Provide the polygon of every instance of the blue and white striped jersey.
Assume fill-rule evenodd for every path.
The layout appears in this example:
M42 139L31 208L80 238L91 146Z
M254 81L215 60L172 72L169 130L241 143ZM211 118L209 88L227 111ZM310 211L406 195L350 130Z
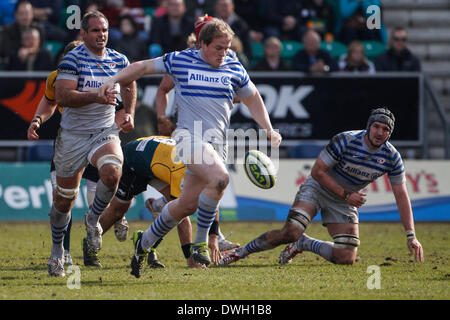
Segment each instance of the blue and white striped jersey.
M89 51L84 43L66 54L59 65L57 80L63 79L78 82L77 90L83 92L90 92L95 91L108 79L129 65L129 62L126 56L115 51L107 48L104 56L100 57ZM61 128L82 131L111 127L114 123L115 111L115 106L93 103L82 107L76 108L65 107L61 120ZM121 89L117 86L118 91Z
M191 134L200 135L209 142L224 143L226 136L226 131L229 127L234 96L242 98L251 95L256 89L243 66L231 50L227 55L223 64L218 68L214 68L204 61L201 55L201 50L190 49L179 52L172 52L155 59L155 67L158 72L170 74L174 78L175 88L175 102L178 109L178 117L177 128L183 128L189 130ZM194 129L194 121L202 121L197 123Z
M392 185L397 185L406 181L404 165L401 156L394 146L388 142L384 144L379 148L375 150L369 149L364 140L365 130L343 132L334 136L326 147L322 151L319 156L329 168L327 173L336 180L338 184L348 191L359 191L384 174L388 174L389 179Z

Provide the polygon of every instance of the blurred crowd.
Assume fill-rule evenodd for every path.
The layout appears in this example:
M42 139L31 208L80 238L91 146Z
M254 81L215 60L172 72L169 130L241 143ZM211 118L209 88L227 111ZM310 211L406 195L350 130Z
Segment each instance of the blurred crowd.
M194 24L198 17L207 14L224 20L231 26L236 36L231 47L237 54L241 62L248 70L269 71L333 72L338 71L373 73L379 71L421 71L420 61L407 47L408 37L407 30L400 26L393 28L388 36L383 22L378 29L369 29L366 23L372 11L367 9L372 5L381 6L380 0L24 0L2 0L0 4L0 70L20 70L27 71L52 70L56 68L65 44L79 37L79 29L69 29L68 21L73 22L75 10L66 10L74 4L79 10L79 17L91 10L99 10L108 18L110 25L108 46L126 55L131 62L158 56L166 52L185 49L189 35L194 32Z

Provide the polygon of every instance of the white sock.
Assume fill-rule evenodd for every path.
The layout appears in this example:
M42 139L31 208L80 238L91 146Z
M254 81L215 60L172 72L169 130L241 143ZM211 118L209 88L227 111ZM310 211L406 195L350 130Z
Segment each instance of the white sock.
M215 218L217 210L218 209L220 200L216 200L212 199L201 193L199 197L199 202L197 214L197 229L195 243L200 243L208 241L208 234L211 226Z
M304 251L309 251L317 254L321 256L328 261L332 262L332 254L334 243L318 240L310 237L304 234L297 240L297 249Z
M170 231L174 227L178 224L178 221L172 217L170 213L168 207L167 203L163 208L161 213L152 224L144 233L142 238L141 247L145 250L149 250L156 242Z

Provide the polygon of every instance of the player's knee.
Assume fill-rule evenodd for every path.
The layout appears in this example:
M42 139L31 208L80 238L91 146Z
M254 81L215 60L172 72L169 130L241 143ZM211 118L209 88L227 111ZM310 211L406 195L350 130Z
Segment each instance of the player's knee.
M216 177L215 186L216 190L220 193L222 193L226 188L229 182L229 174L225 172Z
M79 188L72 188L74 189L67 188L63 188L59 186L56 186L54 204L57 210L61 212L69 212L79 192Z
M303 233L303 231L298 228L294 225L290 223L288 223L282 228L281 233L283 243L290 243L298 240L298 239Z
M338 264L349 264L351 265L355 263L357 249L360 243L359 239L356 235L346 234L337 234L333 236L334 246L333 254L334 262Z
M103 166L99 172L101 180L107 186L111 188L114 188L118 183L120 179L122 172L121 167L115 164L109 163Z
M356 259L356 249L351 250L349 249L335 249L333 252L333 262L337 264L349 265L353 265L355 263Z
M218 194L222 194L227 187L229 182L229 174L226 172L218 172L220 173L215 173L211 178L208 184L207 183L207 188L211 189L212 190Z

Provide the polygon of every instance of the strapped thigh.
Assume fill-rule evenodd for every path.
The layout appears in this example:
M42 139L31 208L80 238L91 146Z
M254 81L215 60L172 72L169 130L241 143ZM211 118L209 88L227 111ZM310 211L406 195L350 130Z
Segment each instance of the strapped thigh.
M358 236L349 234L337 234L333 236L334 243L334 247L339 249L343 249L356 250L360 243Z
M301 209L290 209L289 213L287 217L287 220L299 229L304 232L309 224L311 223L311 219L309 215L305 210Z

